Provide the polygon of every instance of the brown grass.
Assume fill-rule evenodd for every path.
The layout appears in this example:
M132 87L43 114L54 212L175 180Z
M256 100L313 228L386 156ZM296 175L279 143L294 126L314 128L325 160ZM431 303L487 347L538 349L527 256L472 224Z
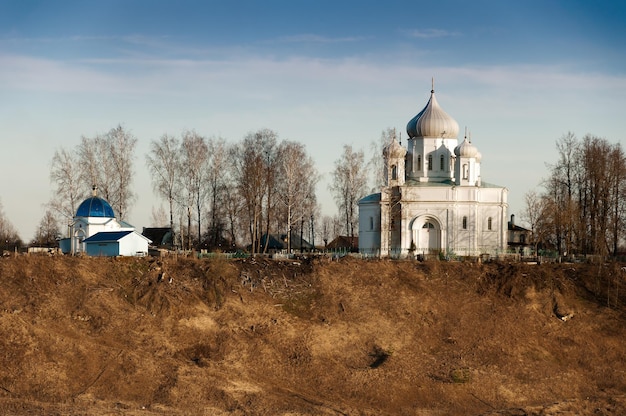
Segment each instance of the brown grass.
M341 260L313 260L296 262L261 260L128 259L20 257L0 260L0 408L1 414L258 415L357 415L540 414L618 414L626 412L626 338L624 333L626 290L619 265L540 265Z

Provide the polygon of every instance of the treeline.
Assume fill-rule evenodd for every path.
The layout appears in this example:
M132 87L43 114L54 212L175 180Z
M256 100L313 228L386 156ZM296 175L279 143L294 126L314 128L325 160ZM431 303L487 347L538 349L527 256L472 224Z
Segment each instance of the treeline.
M169 217L169 226L179 230L179 245L187 248L196 247L231 249L241 245L240 238L245 238L250 244L252 252L258 252L262 249L261 240L264 235L280 233L291 235L296 231L310 239L310 230L319 210L315 190L319 176L311 158L302 144L290 141L279 141L275 131L265 129L247 135L239 144L229 144L222 138L206 138L192 131L184 132L180 138L166 135L151 143L151 149L146 158L155 191L168 203Z
M548 166L550 174L543 182L543 193L533 191L526 193L526 203L525 216L532 229L533 242L536 246L556 250L560 255L577 254L617 255L626 238L626 158L620 144L611 144L605 139L590 135L579 139L571 132L557 140L558 159L556 163Z
M6 217L3 210L2 204L0 202L0 255L5 251L12 251L18 248L22 245L22 241L19 236L16 230L10 221Z
M346 145L342 157L336 161L331 189L341 214L334 217L321 216L316 193L316 186L320 176L304 145L297 142L279 139L277 133L268 128L247 134L239 143L230 143L221 138L205 137L194 131L183 131L180 136L166 134L150 143L150 149L145 159L155 193L165 202L166 208L154 210L151 221L154 226L167 226L175 230L177 246L185 249L198 248L230 250L245 246L255 253L268 249L264 243L266 235L282 234L289 236L288 244L300 245L300 237L320 245L341 234L355 235L357 226L356 203L366 193L367 169L362 151L356 152ZM99 195L109 201L119 218L125 219L137 197L131 187L134 174L133 161L137 139L120 125L107 133L92 138L82 137L77 148L56 150L52 160L51 177L54 188L53 197L32 243L50 245L50 236L61 234L56 224L70 221L82 201L96 185Z

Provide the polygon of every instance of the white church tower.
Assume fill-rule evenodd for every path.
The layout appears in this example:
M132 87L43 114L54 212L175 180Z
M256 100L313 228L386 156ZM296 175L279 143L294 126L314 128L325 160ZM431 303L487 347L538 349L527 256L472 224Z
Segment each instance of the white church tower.
M379 193L368 195L359 201L359 250L365 254L399 257L410 255L464 255L499 254L506 248L507 210L508 190L504 187L486 183L481 179L481 165L482 155L467 137L459 144L457 138L459 131L458 123L441 108L436 98L433 85L427 105L407 123L408 143L406 149L395 139L381 150L385 165L385 184Z

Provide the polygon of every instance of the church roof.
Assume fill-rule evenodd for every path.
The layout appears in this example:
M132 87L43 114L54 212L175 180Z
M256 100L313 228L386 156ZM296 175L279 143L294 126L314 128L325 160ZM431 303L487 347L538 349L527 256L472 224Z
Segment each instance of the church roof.
M76 217L95 217L114 218L115 216L114 212L112 208L109 203L105 200L96 196L92 196L81 203L76 213Z
M359 204L365 203L380 202L381 200L381 193L376 193L365 196L358 201Z
M114 242L118 241L122 238L134 232L132 231L111 231L109 232L99 232L88 238L84 240L85 243L98 242Z
M478 158L478 156L482 157L482 156L476 147L472 143L468 141L467 137L465 137L464 141L455 148L454 152L456 156L474 158Z
M456 138L459 131L458 123L441 108L437 102L433 88L431 91L431 95L429 100L425 107L414 117L407 123L407 132L410 137L426 137L449 138Z
M391 143L383 148L383 154L391 158L404 158L407 152L407 151L403 146L398 143L398 141L394 138Z

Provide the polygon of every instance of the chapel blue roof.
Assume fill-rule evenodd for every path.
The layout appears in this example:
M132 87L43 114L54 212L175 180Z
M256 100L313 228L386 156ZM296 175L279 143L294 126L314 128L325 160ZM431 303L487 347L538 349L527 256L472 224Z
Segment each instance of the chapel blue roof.
M114 218L115 216L114 212L112 208L109 203L105 200L96 196L92 196L81 203L76 213L76 217L97 217Z
M117 231L103 232L99 232L88 238L84 240L85 243L98 242L114 242L118 241L122 238L132 233L134 231L127 230L125 231Z

